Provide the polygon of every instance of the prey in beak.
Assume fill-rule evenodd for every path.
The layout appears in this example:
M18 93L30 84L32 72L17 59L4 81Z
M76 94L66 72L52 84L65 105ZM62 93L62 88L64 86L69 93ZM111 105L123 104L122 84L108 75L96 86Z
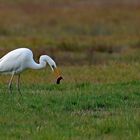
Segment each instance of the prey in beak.
M56 83L59 84L60 84L60 82L63 78L60 74L60 70L58 68L54 68L54 72L57 78Z
M61 83L59 82L63 79L61 75L59 78L58 76L56 83L59 84Z

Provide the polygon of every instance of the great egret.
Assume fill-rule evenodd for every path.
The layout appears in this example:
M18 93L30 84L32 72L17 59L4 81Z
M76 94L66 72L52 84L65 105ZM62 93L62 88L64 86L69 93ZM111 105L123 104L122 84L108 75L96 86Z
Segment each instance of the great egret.
M20 73L26 69L30 68L33 69L40 69L45 67L46 66L46 62L48 63L52 70L56 75L57 79L57 84L59 84L62 78L58 69L57 68L56 64L53 59L49 56L48 55L44 55L40 56L39 63L39 64L35 62L33 58L33 54L31 50L27 48L18 48L8 53L0 59L0 73L9 74L11 74L12 75L8 85L11 94L12 92L12 83L14 75L18 75L17 84L18 91L20 92L20 84L19 86L20 80Z

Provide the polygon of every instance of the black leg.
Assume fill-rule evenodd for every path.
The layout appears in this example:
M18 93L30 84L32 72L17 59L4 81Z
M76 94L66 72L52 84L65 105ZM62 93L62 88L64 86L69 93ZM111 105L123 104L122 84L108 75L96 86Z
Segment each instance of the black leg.
M18 91L20 94L21 95L22 95L20 89L20 75L19 73L17 80L17 87Z
M13 78L15 73L13 72L10 80L8 86L10 94L11 92L12 94L12 84Z

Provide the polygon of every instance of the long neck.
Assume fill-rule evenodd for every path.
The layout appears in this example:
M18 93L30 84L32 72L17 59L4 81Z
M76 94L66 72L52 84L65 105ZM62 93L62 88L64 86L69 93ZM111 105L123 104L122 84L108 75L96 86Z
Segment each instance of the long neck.
M41 69L45 67L46 65L46 63L39 63L39 64L34 61L33 63L32 61L32 64L30 66L31 69Z
M49 63L53 62L54 62L55 65L55 63L50 57L46 55L42 55L39 60L39 64L34 61L31 62L30 68L35 69L41 69L45 67L46 67L46 63L48 63L50 66L51 64Z
M30 65L29 67L32 69L41 69L45 67L46 65L47 60L42 60L42 55L39 60L39 63L37 63L33 60Z

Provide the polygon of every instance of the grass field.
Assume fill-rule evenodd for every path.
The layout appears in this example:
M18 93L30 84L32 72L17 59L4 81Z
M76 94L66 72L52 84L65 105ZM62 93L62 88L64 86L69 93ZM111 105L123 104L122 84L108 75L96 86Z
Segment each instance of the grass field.
M133 81L127 83L105 84L93 84L87 83L63 84L59 86L55 85L48 84L42 85L43 84L37 85L23 86L22 91L23 97L19 96L19 94L15 93L12 95L5 94L4 89L1 90L0 100L1 100L0 127L0 135L1 139L46 139L50 140L61 139L59 140L66 139L84 140L91 139L104 139L113 140L117 139L126 140L138 140L140 137L140 119L139 121L140 112L139 108L140 104L139 100L140 96L139 92L140 90L139 82Z
M33 51L36 62L41 54L48 54L56 61L62 72L64 79L60 85L55 85L55 77L49 68L37 71L33 70L27 70L21 76L21 87L22 97L18 94L15 83L17 79L14 79L13 94L9 94L7 88L7 84L10 77L5 75L0 75L0 140L17 140L15 139L28 140L140 140L140 61L140 2L136 0L84 0L29 0L0 0L0 57L11 50L21 47L28 47Z
M6 76L0 76L3 80L0 84L1 88L0 93L1 106L0 121L0 135L1 139L32 139L63 140L85 140L92 139L119 140L117 139L126 140L138 140L140 137L140 118L139 120L140 112L140 80L138 80L140 77L139 70L140 66L136 64L134 65L126 65L118 66L113 64L100 68L99 66L87 67L86 66L82 67L62 67L63 71L64 80L61 85L55 85L51 79L54 79L53 75L48 71L43 70L39 71L28 71L22 74L22 85L21 90L23 96L20 96L16 90L15 85L13 85L14 91L12 95L8 95L7 87L3 84L9 78Z

